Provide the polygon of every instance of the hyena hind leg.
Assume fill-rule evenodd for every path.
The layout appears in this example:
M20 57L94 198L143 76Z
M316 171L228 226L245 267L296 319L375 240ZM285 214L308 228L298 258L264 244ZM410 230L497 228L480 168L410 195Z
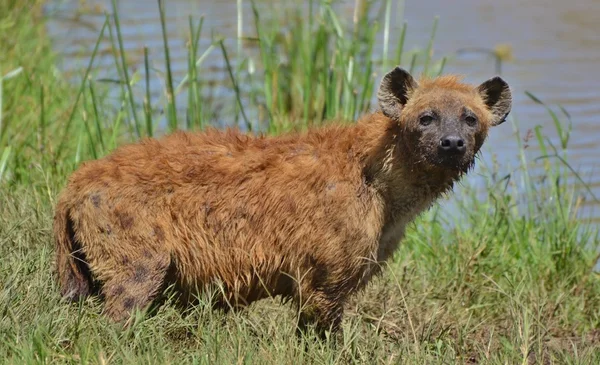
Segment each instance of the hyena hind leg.
M136 309L143 310L149 306L164 287L165 281L170 264L170 258L168 254L163 255L154 253L148 254L143 257L131 260L127 265L122 265L109 280L105 281L102 289L102 293L104 297L104 314L108 316L113 321L122 323L128 320Z

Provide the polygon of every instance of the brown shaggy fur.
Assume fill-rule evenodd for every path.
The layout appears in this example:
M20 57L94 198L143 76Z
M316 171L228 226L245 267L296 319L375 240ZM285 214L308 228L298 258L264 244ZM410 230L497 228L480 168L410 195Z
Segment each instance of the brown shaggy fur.
M301 133L272 137L250 137L233 130L196 133L178 132L161 139L147 139L135 144L123 146L105 158L85 163L72 175L57 204L54 225L58 277L63 297L74 299L90 294L96 284L105 300L105 314L115 321L127 320L133 309L147 307L167 284L173 284L187 297L218 281L224 290L220 303L237 307L270 295L291 298L301 309L300 328L312 322L320 329L338 329L346 299L378 272L379 264L390 257L402 238L405 226L428 207L470 168L491 126L501 123L510 109L510 90L500 78L491 79L478 87L463 84L453 75L417 82L399 67L384 77L378 94L382 111L362 117L355 125L335 124ZM440 155L439 139L449 132L461 136L467 151L460 157ZM466 126L466 116L476 118L475 125Z

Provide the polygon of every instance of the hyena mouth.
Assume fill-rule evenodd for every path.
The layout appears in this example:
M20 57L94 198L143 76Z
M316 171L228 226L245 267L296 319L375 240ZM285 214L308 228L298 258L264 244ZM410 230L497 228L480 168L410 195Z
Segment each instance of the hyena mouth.
M429 161L440 168L448 170L453 170L463 172L467 172L471 167L473 163L472 159L465 155L437 155Z

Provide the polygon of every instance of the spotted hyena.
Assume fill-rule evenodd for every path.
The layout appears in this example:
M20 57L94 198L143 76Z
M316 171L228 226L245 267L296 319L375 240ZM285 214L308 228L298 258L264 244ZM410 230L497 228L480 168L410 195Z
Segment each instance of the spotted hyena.
M497 76L477 86L462 83L456 75L416 80L406 71L397 67L383 77L378 93L380 111L364 116L354 124L331 124L302 133L292 133L275 137L253 137L234 130L220 131L213 129L200 133L177 132L160 139L146 139L136 144L123 146L107 157L83 164L70 178L57 203L54 221L58 278L63 296L74 300L98 290L104 299L104 313L113 320L126 321L135 308L143 309L156 298L166 284L172 284L186 299L218 281L223 288L218 303L232 307L246 305L265 296L280 296L291 299L299 307L299 330L311 323L321 330L339 328L346 299L366 284L399 245L407 224L428 208L471 168L490 128L504 122L511 108L511 93L507 83Z

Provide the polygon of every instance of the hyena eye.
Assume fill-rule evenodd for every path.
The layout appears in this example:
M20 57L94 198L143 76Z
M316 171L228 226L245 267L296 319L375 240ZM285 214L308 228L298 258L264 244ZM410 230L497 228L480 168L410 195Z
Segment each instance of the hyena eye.
M426 126L430 124L433 120L434 119L433 116L429 115L425 115L421 117L420 117L419 121L421 125Z
M474 126L477 122L477 118L473 116L466 116L465 118L465 122L470 126Z

